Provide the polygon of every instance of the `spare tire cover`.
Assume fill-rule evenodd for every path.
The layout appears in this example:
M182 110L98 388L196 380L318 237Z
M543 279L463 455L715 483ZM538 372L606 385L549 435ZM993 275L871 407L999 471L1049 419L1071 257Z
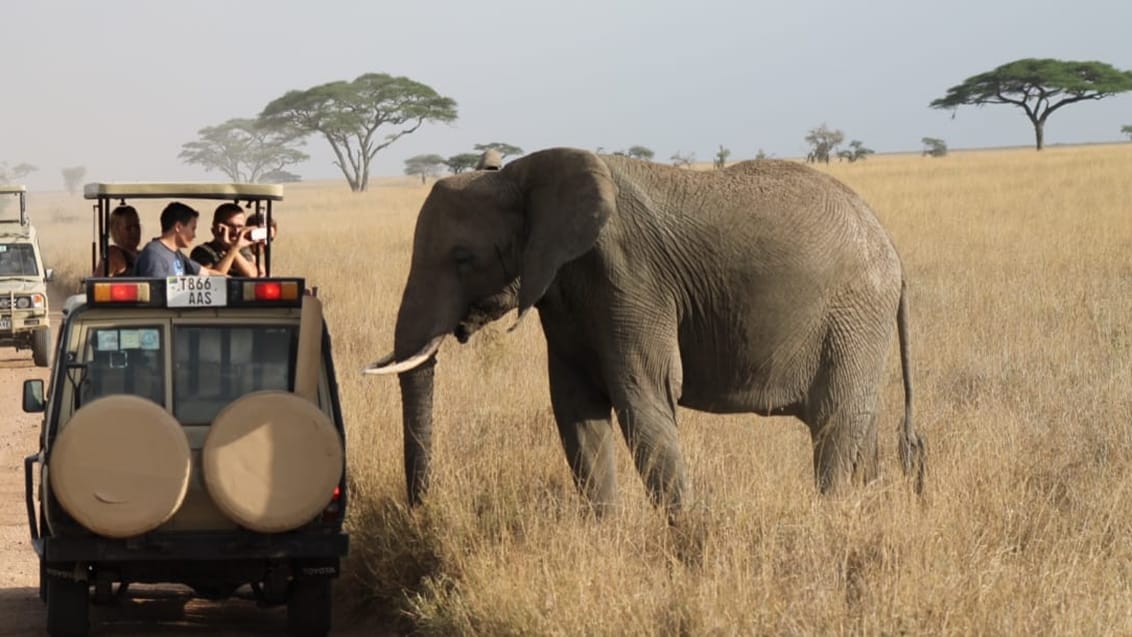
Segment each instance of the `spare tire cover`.
M249 529L261 532L278 532L293 529L310 521L329 504L342 475L344 456L342 441L330 419L311 401L291 393L280 391L261 391L245 395L223 408L213 421L202 450L202 465L204 482L216 505L234 521Z
M49 481L53 492L64 509L87 529L100 535L117 538L131 537L154 529L172 517L184 499L190 479L191 453L187 438L179 423L162 406L140 397L129 395L114 395L96 399L77 410L55 440L50 450Z

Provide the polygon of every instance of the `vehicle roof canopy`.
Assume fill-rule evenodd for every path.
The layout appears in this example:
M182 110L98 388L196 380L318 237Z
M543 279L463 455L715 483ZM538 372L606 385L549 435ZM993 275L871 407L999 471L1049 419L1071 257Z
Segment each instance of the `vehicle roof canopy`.
M27 191L24 185L6 185L0 184L0 194L9 194L22 193Z
M283 187L279 184L217 183L201 182L152 182L110 183L97 182L84 185L84 199L115 198L140 198L157 199L180 198L227 200L258 200L281 201L283 197Z

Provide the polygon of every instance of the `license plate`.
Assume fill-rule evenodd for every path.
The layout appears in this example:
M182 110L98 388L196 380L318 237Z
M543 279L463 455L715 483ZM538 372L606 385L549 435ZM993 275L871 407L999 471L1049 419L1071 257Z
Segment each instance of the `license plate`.
M227 278L220 276L172 276L167 278L166 297L166 307L184 308L189 307L223 307L227 305Z
M0 329L6 330L11 328L11 321L9 317L0 317Z

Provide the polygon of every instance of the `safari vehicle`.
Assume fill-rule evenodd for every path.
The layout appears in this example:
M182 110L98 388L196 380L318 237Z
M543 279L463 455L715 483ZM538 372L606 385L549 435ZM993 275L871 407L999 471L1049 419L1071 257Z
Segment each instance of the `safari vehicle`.
M289 632L298 635L325 635L330 629L332 584L349 544L342 525L347 501L343 426L329 335L317 296L306 291L304 279L270 276L270 242L264 246L265 278L175 276L166 278L92 277L65 304L48 387L39 379L24 382L23 410L44 413L39 451L25 459L25 494L32 541L41 563L40 592L47 605L47 629L51 635L85 635L89 628L89 603L109 603L127 595L130 583L178 583L209 599L225 599L246 585L262 606L286 604ZM271 218L271 203L282 200L282 186L253 184L86 184L84 197L96 200L95 263L106 251L109 214L113 200L176 199L232 200Z
M51 342L47 285L52 279L53 271L44 268L36 229L31 223L27 212L25 187L21 185L0 185L0 196L16 196L19 201L18 218L7 215L0 217L0 346L32 351L34 364L40 367L47 367Z

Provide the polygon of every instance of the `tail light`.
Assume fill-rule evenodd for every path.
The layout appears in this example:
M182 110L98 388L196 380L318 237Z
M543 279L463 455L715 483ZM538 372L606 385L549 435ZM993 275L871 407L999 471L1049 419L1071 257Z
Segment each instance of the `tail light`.
M93 283L93 303L145 303L150 301L150 283L126 282L119 283L101 282Z
M335 486L330 502L323 512L322 517L322 522L332 522L340 517L341 509L341 486Z

